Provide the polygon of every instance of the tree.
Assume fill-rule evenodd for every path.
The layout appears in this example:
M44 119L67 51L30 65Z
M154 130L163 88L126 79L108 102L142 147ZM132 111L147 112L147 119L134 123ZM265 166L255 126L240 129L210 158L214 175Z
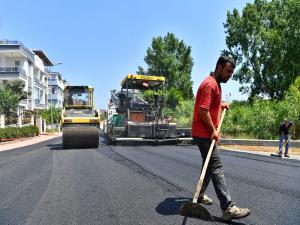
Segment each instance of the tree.
M255 0L253 4L248 3L243 9L242 16L236 8L231 13L227 11L227 20L224 24L226 36L226 44L228 49L224 50L225 53L229 53L233 55L241 66L235 74L233 78L238 81L243 85L240 90L244 93L249 93L251 98L258 96L265 97L272 99L282 99L286 91L300 73L300 0L274 0L270 1L264 0Z
M178 90L180 96L177 102L181 99L192 99L193 97L191 74L192 70L193 62L191 55L191 47L185 45L183 41L178 40L173 33L167 33L166 37L154 37L152 41L151 47L148 47L147 54L144 59L149 68L145 69L139 65L137 73L145 75L160 75L166 77L166 82L165 86L168 91L172 88ZM167 105L170 107L174 108L174 105ZM171 97L178 96L177 92L176 94Z
M0 87L0 112L1 114L10 115L11 112L15 112L17 108L18 104L18 98L12 90L8 88L1 86Z
M39 115L41 115L43 119L45 119L47 124L51 124L51 107L48 109L43 109L38 111ZM63 111L59 108L52 107L52 111L53 123L55 124L59 124L61 119L61 111Z
M28 98L31 94L30 92L24 91L25 83L24 81L20 80L16 80L12 81L4 83L4 87L7 89L9 89L18 97L18 101L24 100Z
M286 117L293 121L294 125L295 133L294 137L295 139L300 137L300 76L298 76L295 81L294 84L291 85L289 89L286 93L284 99L281 103L283 106L285 110L285 114L280 118L282 121L282 118Z

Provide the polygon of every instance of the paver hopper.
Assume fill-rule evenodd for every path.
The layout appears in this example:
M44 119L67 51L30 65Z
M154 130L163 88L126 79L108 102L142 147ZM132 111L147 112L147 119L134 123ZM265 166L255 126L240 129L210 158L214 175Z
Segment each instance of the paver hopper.
M165 77L159 76L138 75L128 74L123 80L121 84L121 91L118 92L114 90L111 94L111 99L109 104L107 126L107 134L109 143L115 143L127 141L134 142L142 141L155 142L178 141L179 136L182 137L183 132L187 132L187 136L190 136L189 131L176 128L176 123L173 123L163 116L164 98L164 87ZM146 96L144 91L147 91Z

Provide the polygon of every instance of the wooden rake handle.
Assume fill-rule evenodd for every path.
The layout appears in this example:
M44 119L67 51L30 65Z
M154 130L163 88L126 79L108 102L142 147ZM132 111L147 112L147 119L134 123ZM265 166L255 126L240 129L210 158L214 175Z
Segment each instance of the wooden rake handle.
M208 152L201 174L197 184L195 193L193 199L193 203L197 203L198 198L203 184L204 179L208 165L212 152L213 149L216 142L216 141L217 140L213 139ZM225 118L226 108L224 108L222 114L221 119L219 125L217 129L217 133L219 134L221 126L223 122L224 116Z
M283 150L287 143L285 141L283 145L280 149L279 152L279 153ZM287 141L288 142L289 142L292 136L293 135L290 135Z

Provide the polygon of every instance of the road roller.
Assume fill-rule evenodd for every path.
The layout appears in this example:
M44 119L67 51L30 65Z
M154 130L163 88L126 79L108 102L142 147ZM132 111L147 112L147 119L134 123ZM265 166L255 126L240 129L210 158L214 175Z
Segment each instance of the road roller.
M99 111L94 109L93 98L93 93L94 89L89 86L66 86L64 90L64 100L61 120L62 126L62 141L64 149L77 148L97 148L99 144L100 117Z

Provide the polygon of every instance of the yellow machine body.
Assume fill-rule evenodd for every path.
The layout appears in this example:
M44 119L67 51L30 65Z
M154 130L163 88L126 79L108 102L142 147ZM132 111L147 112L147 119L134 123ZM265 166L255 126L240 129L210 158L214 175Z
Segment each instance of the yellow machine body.
M93 93L94 89L89 86L66 86L64 90L64 108L62 112L61 120L63 133L63 148L98 148L99 142L100 112L94 109L93 98Z

